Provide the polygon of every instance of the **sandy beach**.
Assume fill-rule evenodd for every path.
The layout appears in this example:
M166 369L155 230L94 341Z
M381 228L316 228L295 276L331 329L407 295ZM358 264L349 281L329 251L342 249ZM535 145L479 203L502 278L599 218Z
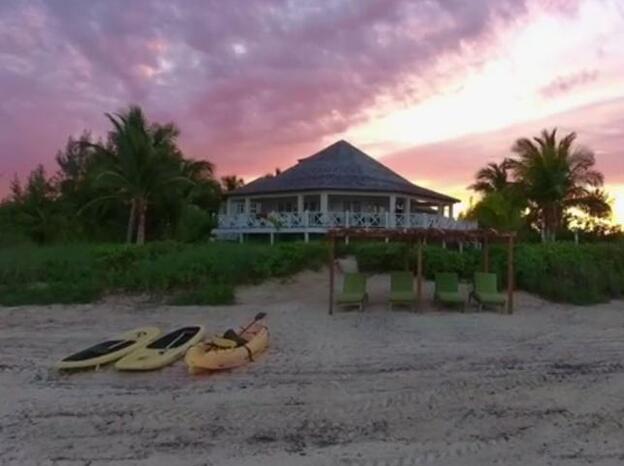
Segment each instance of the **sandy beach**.
M371 302L365 313L345 312L327 316L327 273L306 272L286 281L276 281L239 290L236 305L224 307L171 307L136 298L110 298L95 305L0 308L0 463L4 465L346 465L413 465L624 465L624 301L583 308L553 304L519 292L515 315L437 310L430 305L431 284L427 284L427 300L418 313L386 310L387 275L369 278ZM182 361L159 372L135 374L120 373L110 368L75 374L60 374L49 368L57 359L120 331L149 324L166 330L182 324L203 323L214 333L242 323L260 311L268 312L272 341L270 350L245 368L226 373L190 377Z

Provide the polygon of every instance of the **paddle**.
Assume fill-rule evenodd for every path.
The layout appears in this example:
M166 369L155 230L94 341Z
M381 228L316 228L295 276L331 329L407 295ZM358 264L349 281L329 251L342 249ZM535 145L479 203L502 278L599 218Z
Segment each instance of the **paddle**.
M266 313L262 312L260 312L255 316L251 323L250 323L239 332L239 336L241 335L253 325L258 321L261 320L266 317Z
M248 325L242 328L238 334L232 330L228 330L224 335L224 338L228 338L227 334L231 331L233 335L231 339L235 341L238 338L253 325L260 320L266 317L266 313L259 312ZM209 349L215 347L219 347L211 342L207 342L209 343L204 343ZM242 339L243 343L246 340Z

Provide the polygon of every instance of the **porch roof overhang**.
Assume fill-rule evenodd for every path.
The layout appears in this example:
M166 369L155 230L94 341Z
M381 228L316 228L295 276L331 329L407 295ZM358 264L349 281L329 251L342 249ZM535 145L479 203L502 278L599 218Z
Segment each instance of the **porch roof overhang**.
M402 190L390 191L381 189L357 188L316 188L273 190L273 191L238 190L223 194L226 198L241 199L248 197L295 196L300 194L307 195L317 195L323 192L326 192L331 195L360 195L373 194L383 196L397 195L410 197L418 199L418 204L424 206L436 206L440 204L455 204L461 202L460 200L452 197L436 193L432 194Z

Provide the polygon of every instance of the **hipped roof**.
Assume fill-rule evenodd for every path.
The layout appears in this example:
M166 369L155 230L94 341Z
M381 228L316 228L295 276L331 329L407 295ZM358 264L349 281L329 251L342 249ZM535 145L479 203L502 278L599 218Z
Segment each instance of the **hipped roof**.
M231 195L244 195L275 194L306 191L322 191L387 192L404 194L447 203L457 203L458 199L415 185L343 139L308 157L299 160L297 164L277 175L261 177L228 194Z

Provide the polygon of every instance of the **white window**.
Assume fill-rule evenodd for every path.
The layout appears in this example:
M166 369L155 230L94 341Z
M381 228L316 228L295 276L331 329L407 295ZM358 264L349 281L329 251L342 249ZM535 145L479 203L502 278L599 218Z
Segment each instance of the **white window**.
M244 213L244 207L245 209L244 202L245 201L238 201L238 200L232 202L234 214L240 214Z

